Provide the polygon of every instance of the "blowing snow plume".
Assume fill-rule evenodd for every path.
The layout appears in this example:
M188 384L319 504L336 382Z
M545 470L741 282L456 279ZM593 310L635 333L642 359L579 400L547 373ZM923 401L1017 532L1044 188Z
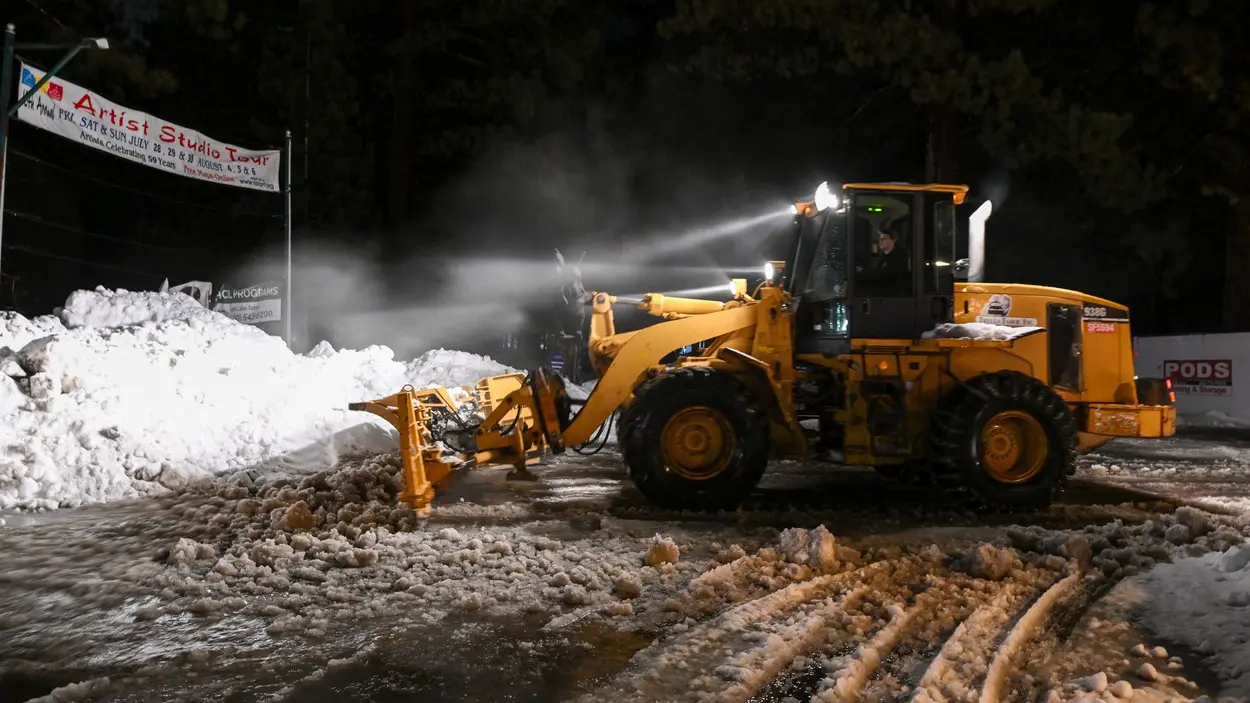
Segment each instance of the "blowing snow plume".
M631 264L639 264L659 258L683 252L714 243L726 238L742 235L770 224L780 222L791 215L790 205L784 208L762 214L737 218L709 226L690 229L683 231L649 235L637 242L632 244L623 257L625 262Z

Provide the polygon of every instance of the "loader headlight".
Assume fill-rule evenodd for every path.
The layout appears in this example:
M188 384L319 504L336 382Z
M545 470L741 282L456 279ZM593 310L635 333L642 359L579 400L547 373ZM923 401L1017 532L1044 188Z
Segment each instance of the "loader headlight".
M817 188L814 195L815 204L818 211L823 211L829 208L836 208L838 204L838 197L831 191L827 182L822 182Z
M767 262L764 266L763 272L765 280L772 281L774 278L776 273L774 265L770 262Z

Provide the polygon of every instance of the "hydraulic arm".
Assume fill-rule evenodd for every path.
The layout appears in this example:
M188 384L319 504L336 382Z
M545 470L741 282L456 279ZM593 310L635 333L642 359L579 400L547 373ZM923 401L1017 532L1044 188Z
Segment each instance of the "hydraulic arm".
M588 350L600 381L576 414L562 378L546 369L485 378L470 387L415 389L409 386L386 398L349 404L349 409L371 413L389 422L398 432L405 486L401 499L419 510L429 507L437 486L457 469L488 465L511 465L516 474L525 474L528 464L536 463L546 448L556 452L586 444L620 406L628 401L641 377L671 352L705 340L749 339L757 318L756 303L742 292L744 284L737 284L738 295L732 301L722 302L647 294L637 306L670 322L617 335L612 305L618 300L607 293L594 293Z

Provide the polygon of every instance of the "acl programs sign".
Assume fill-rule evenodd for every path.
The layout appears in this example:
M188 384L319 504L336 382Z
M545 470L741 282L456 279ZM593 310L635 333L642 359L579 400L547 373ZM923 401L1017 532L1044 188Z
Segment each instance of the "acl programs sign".
M1201 359L1203 360L1164 360L1163 365L1163 376L1172 380L1174 390L1179 394L1232 395L1233 389L1232 360L1219 360Z

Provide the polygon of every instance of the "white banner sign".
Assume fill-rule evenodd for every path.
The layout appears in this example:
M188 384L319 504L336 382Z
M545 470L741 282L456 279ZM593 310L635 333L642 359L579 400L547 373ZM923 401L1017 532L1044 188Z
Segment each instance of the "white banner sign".
M281 321L282 311L282 295L278 284L262 284L243 288L235 288L223 285L216 293L213 310L239 322L247 324L257 324Z
M23 105L17 116L21 121L89 146L155 168L192 178L262 191L279 192L280 150L254 151L218 142L200 133L114 103L97 94L58 78L53 78L40 89L39 93ZM22 62L19 99L27 94L44 75L44 73Z

